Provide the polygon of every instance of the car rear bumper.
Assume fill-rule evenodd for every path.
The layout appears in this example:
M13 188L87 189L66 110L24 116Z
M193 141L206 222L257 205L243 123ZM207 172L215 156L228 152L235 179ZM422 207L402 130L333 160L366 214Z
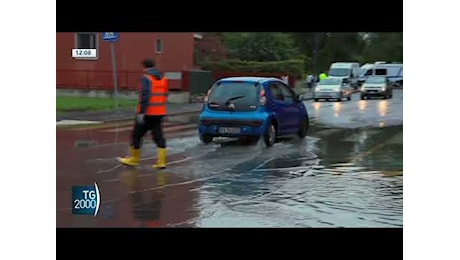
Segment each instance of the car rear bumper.
M266 129L267 129L269 114L264 112L234 113L229 116L224 113L205 111L203 111L199 119L198 129L200 134L204 134L213 136L232 137L255 136L259 136L264 134Z
M361 94L363 96L383 96L387 94L388 92L388 90L381 91L381 90L376 91L372 91L364 90L366 91L362 91Z
M339 98L341 94L340 92L317 92L314 94L314 98L319 99L324 99L335 98Z
M266 124L262 124L262 125L258 127L250 126L235 126L215 125L211 125L207 126L200 124L199 127L199 132L200 134L204 134L216 137L233 137L256 136L260 136L264 134L266 128ZM227 131L223 132L222 129L232 129L230 128L239 129L237 133L235 132L229 132Z

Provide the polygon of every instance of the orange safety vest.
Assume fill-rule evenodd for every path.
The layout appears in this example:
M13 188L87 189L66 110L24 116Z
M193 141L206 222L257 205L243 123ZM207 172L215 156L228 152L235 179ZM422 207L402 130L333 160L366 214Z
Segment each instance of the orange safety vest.
M151 84L150 93L147 107L144 115L158 116L159 115L166 115L166 104L167 100L168 88L167 80L164 76L162 79L158 80L152 75L143 75L148 78ZM140 104L138 104L137 112L140 113ZM139 101L140 99L142 97L139 97Z

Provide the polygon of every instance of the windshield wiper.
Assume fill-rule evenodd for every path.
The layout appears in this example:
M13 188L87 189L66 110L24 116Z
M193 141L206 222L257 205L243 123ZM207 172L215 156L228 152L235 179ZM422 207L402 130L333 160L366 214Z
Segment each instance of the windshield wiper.
M236 96L228 99L225 103L225 105L228 105L230 101L243 98L246 96L242 95L240 96Z

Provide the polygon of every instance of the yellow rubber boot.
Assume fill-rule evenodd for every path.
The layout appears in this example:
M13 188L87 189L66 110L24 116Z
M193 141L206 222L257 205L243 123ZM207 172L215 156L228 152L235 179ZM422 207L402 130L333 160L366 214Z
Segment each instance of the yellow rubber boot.
M159 169L163 169L166 168L166 148L158 148L157 151L157 164L155 164L154 163L153 168Z
M123 164L129 166L138 166L140 163L141 150L139 149L135 149L132 147L130 147L130 156L122 158L119 158L118 161Z

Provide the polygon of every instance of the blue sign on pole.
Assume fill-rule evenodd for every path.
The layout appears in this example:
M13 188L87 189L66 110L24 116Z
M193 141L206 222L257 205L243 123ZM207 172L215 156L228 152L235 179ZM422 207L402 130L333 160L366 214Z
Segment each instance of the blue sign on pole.
M118 33L116 32L103 32L102 35L102 40L104 41L113 42L117 41L118 37Z

